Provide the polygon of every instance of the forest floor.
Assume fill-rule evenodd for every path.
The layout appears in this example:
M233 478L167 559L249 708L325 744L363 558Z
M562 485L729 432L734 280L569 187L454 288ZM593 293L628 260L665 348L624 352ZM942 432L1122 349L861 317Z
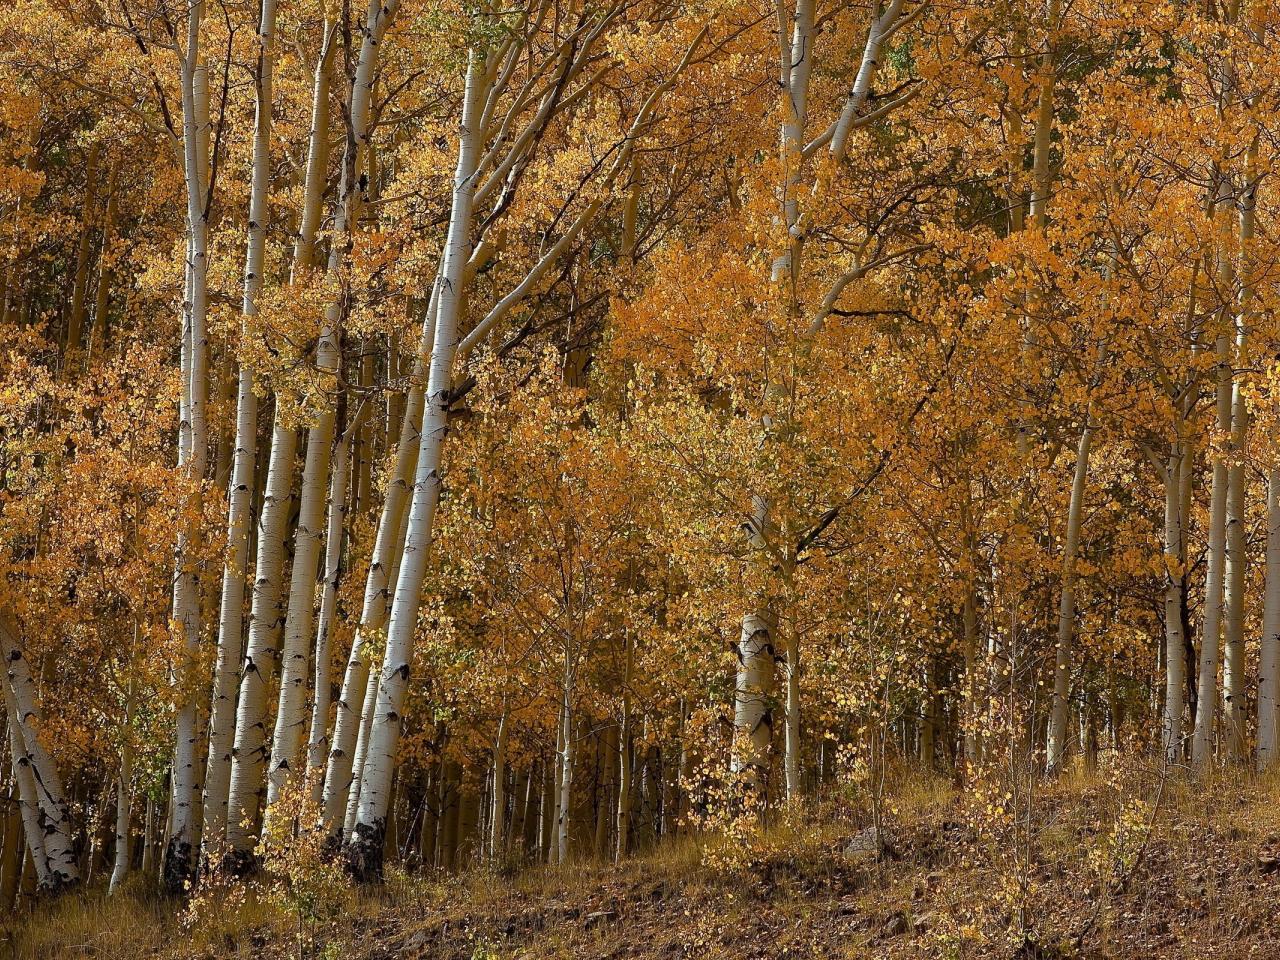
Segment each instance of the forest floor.
M1280 958L1280 782L1237 774L1194 783L1130 771L1068 776L1030 792L1005 789L961 794L942 781L905 780L877 801L888 843L879 857L865 842L873 812L850 796L777 825L748 844L678 839L618 866L590 863L509 872L476 870L441 880L394 875L377 891L353 892L295 873L295 885L210 891L184 909L135 891L109 898L93 891L63 898L3 925L0 955L18 958L318 958L469 960L564 958L591 960L772 960L776 958L1006 958L1010 960L1061 958Z

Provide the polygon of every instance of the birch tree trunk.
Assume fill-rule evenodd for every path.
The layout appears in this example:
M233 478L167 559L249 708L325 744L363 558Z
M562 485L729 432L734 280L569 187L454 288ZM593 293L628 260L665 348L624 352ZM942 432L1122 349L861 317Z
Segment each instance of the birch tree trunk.
M243 653L243 616L258 430L254 372L248 363L240 364L236 405L236 436L230 488L228 494L227 549L222 588L214 691L210 720L209 754L205 780L203 843L206 851L219 851L225 842L232 752L235 731L237 679ZM255 119L242 308L245 333L257 311L257 302L262 290L271 164L270 152L276 0L262 0L258 28L258 58L255 71Z
M767 774L772 736L772 706L775 666L775 658L772 643L772 624L766 619L755 614L743 617L741 639L739 643L734 722L735 735L731 760L731 772L750 791L762 791L765 787L764 779Z
M1066 735L1068 729L1070 678L1073 656L1073 640L1075 620L1075 566L1094 429L1087 410L1086 418L1079 442L1068 511L1067 527L1063 545L1061 593L1058 620L1058 635L1053 694L1047 744L1046 766L1050 773L1059 771L1064 760Z
M1232 760L1241 761L1245 758L1247 729L1245 683L1244 611L1246 583L1246 476L1244 458L1247 442L1249 413L1244 382L1233 373L1231 408L1231 462L1228 472L1225 591L1224 674L1223 702L1226 752ZM1249 310L1253 292L1250 261L1255 229L1257 138L1249 146L1246 161L1246 185L1239 203L1239 235L1241 274L1238 308L1235 312L1234 365L1246 368L1248 363Z
M9 718L14 764L18 769L20 788L34 817L36 833L28 832L28 842L39 872L42 858L44 866L41 887L55 892L77 884L80 878L69 808L57 769L38 736L41 719L28 663L19 646L15 627L0 617L0 652L4 659L5 678L0 678ZM24 823L29 823L24 808Z
M331 630L335 614L337 594L341 573L342 550L346 516L352 431L349 427L340 438L334 452L329 497L324 582L315 645L314 697L308 746L307 769L312 799L319 804L323 795L325 761L329 748L328 719L331 702ZM358 413L354 424L361 418Z
M487 91L487 64L473 51L467 73L450 223L446 242L436 324L410 516L388 628L387 644L368 751L361 780L357 818L349 843L349 858L357 877L380 877L389 787L409 672L409 656L417 618L434 514L439 499L441 454L446 429L459 308L463 290L463 273L469 260L475 175L481 144L479 123Z
M241 671L229 794L226 835L234 869L246 867L253 848L263 791L263 769L266 759L266 701L282 617L281 585L285 556L285 537L292 497L292 476L298 435L278 420L273 432L267 482L260 511L254 585L247 644Z
M1263 624L1260 648L1258 683L1258 730L1257 767L1263 771L1275 763L1280 749L1280 466L1272 465L1268 473L1267 494L1267 524Z
M322 396L319 413L308 432L307 450L282 656L282 673L268 787L268 807L280 796L293 769L299 766L306 715L306 683L309 673L309 655L314 623L314 592L323 533L323 511L335 425L335 411L332 399ZM360 51L349 104L350 139L343 161L327 271L331 279L338 277L351 244L350 235L356 219L360 197L360 170L372 131L370 125L371 95L379 59L379 44L398 9L400 0L372 0L367 12ZM337 377L340 360L339 335L344 299L340 294L327 308L315 359L324 385Z
M1207 552L1203 627L1198 668L1197 707L1192 743L1192 765L1202 771L1211 761L1217 710L1217 680L1223 614L1229 481L1229 468L1225 453L1214 451L1210 497L1210 522ZM1231 338L1225 330L1220 330L1216 345L1217 361L1216 408L1218 429L1223 436L1229 436L1232 428L1233 377L1231 369ZM1230 270L1225 254L1221 254L1220 281Z
M505 851L505 824L506 798L504 777L506 776L506 744L509 712L504 703L495 740L493 756L493 785L491 809L489 848L490 857L495 860L500 859Z
M471 238L478 166L484 139L486 107L500 59L508 50L501 45L486 58L473 51L469 56L450 218L441 270L436 287L436 321L413 492L395 592L387 627L387 643L363 774L360 780L357 821L348 843L348 861L356 876L371 879L380 875L387 806L394 754L397 746L426 561L441 484L441 462L455 358L465 358L516 305L523 300L604 207L603 196L592 200L524 277L460 341L458 333L472 248ZM686 66L707 32L705 28L698 35L673 73L650 93L637 113L621 149L601 181L601 191L610 189L621 171L628 168L636 139L649 121L654 105ZM540 124L549 116L540 110ZM517 137L515 150L525 137Z
M625 640L626 645L621 724L618 739L618 778L615 862L620 862L627 856L631 812L630 805L632 752L632 700L631 689L634 666L634 643L629 634Z
M10 690L6 687L4 692L14 779L17 789L17 798L26 848L37 873L37 884L42 889L51 886L51 873L44 843L44 836L33 768L27 753L20 728L20 721ZM19 870L20 875L22 866L20 857Z
M108 893L114 893L123 882L131 866L131 852L130 833L133 748L131 736L127 733L121 748L120 768L117 782L116 811L114 838L113 866L108 887Z
M207 300L209 169L209 110L207 69L201 58L200 45L204 0L193 0L188 11L186 50L180 52L184 177L188 233L187 300L184 307L182 376L186 406L184 423L180 424L179 468L192 486L176 543L172 618L183 639L183 661L176 666L177 694L174 753L171 768L171 814L166 846L164 888L173 895L183 892L193 875L197 826L194 807L196 782L197 708L193 671L199 652L201 625L199 576L189 554L202 504L201 490L208 456L207 412L208 374L206 318Z
M785 740L785 771L787 798L791 803L799 801L803 792L800 766L801 738L800 643L793 623L788 626L785 635L786 658L785 663L786 695Z
M560 760L561 775L559 779L557 805L556 851L555 862L561 864L568 863L571 816L571 808L576 740L573 727L574 712L572 708L573 686L573 670L566 650L566 663L562 707L562 748Z
M1183 744L1183 716L1185 705L1184 639L1182 629L1183 588L1182 551L1182 473L1190 467L1184 462L1185 451L1179 439L1175 439L1171 445L1164 477L1165 491L1164 559L1166 571L1164 607L1165 628L1166 684L1163 717L1163 744L1166 763L1174 764L1181 761Z

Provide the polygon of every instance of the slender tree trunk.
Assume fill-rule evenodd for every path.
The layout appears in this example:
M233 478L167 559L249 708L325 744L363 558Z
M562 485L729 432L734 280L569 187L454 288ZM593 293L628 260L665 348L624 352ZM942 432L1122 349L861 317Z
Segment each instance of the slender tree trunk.
M100 144L96 142L89 147L85 166L86 183L81 230L77 251L77 256L73 282L72 299L68 321L65 355L67 367L75 363L80 350L87 313L87 303L93 228L98 184Z
M616 742L617 728L611 725L604 731L597 734L596 821L593 842L593 855L598 861L604 858L608 844L610 815L612 811L611 792L617 746Z
M1192 744L1192 764L1198 770L1203 770L1211 761L1215 728L1220 638L1223 609L1229 474L1229 467L1223 454L1215 453L1213 457L1203 625L1198 671L1197 708ZM1218 337L1217 412L1219 430L1226 435L1231 428L1232 381L1229 337L1224 333Z
M117 210L118 176L120 163L117 159L112 165L108 180L107 197L101 230L101 253L99 257L98 278L95 290L93 321L89 347L90 356L103 354L106 346L107 330L107 316L113 275L109 253L112 245L114 227Z
M504 778L506 774L505 756L509 712L504 705L494 746L493 759L493 771L492 814L490 824L489 853L491 858L496 860L501 857L505 848L504 836L506 799Z
M26 848L37 874L37 884L41 889L55 886L44 842L45 838L32 763L27 753L21 729L21 722L10 691L5 687L4 698L8 719L9 737L18 803Z
M377 674L369 671L362 704L360 725L352 758L351 775L351 784L346 799L345 813L342 825L342 835L349 837L355 825L358 812L359 798L365 763L367 756L377 698L378 680Z
M323 795L325 760L329 749L328 720L331 703L331 631L335 616L337 595L341 574L342 549L346 515L352 430L349 426L339 439L333 455L329 495L324 582L315 645L314 697L308 746L307 766L312 799L319 804Z
M803 793L800 758L801 748L801 721L800 658L799 640L794 623L789 625L786 634L786 664L785 773L788 802L800 801Z
M247 645L241 670L228 805L227 839L237 870L246 867L254 846L264 788L263 771L267 756L266 720L267 696L277 654L277 645L283 612L282 583L285 558L285 537L292 500L292 479L298 434L277 418L272 439L268 476L259 523L256 566Z
M571 816L571 807L576 741L573 728L572 692L573 684L573 670L566 664L562 706L562 748L560 762L559 794L557 804L556 863L563 864L568 862Z
M1046 765L1050 773L1059 771L1064 760L1068 725L1070 680L1073 657L1073 643L1075 623L1075 564L1078 547L1094 428L1090 419L1090 412L1086 411L1086 420L1079 440L1062 555L1062 582L1058 621L1058 637L1052 702L1047 744Z
M109 893L114 893L123 882L130 868L131 862L130 824L133 751L131 738L127 734L121 749L120 769L117 781L116 814L114 837L115 843L113 857L113 866L108 888Z
M473 54L467 77L451 216L438 295L439 303L410 517L388 629L387 643L370 743L361 782L355 834L349 839L350 859L356 876L372 878L380 875L388 789L408 682L410 651L416 624L435 510L439 500L441 456L446 429L464 271L469 260L475 175L482 138L479 121L487 92L486 65L478 55Z
M249 539L258 427L253 368L247 363L240 364L236 406L236 435L230 488L228 493L227 550L223 579L208 759L205 782L203 842L206 850L217 856L226 840L227 809L235 729L237 681L243 652L243 607L249 555ZM271 164L270 152L276 0L262 0L258 28L258 59L255 70L255 118L248 225L243 285L242 312L246 329L257 313L257 301L262 292Z
M1183 524L1182 519L1182 473L1191 466L1184 461L1184 445L1176 438L1171 445L1165 473L1165 514L1164 547L1166 574L1164 607L1165 633L1166 685L1163 718L1163 743L1166 763L1179 763L1182 758L1183 736L1182 726L1185 704L1184 645L1182 612L1184 583L1182 565Z
M307 710L307 688L314 623L314 595L325 525L324 514L335 420L335 413L331 407L320 412L318 423L309 430L301 494L301 509L298 519L283 644L281 650L281 675L266 794L268 818L272 806L281 796L294 769L302 764L301 748L309 717ZM336 373L336 365L321 368ZM325 360L333 363L332 355Z
M1243 374L1232 378L1231 416L1231 461L1228 477L1225 590L1224 689L1225 746L1229 757L1236 762L1245 760L1247 728L1245 684L1246 680L1244 639L1246 574L1246 475L1244 459L1247 444L1249 413ZM1239 241L1241 252L1241 278L1238 308L1235 313L1234 365L1247 369L1250 310L1253 291L1251 257L1255 231L1256 171L1258 147L1256 138L1250 145L1246 158L1247 184L1239 204Z
M204 0L193 0L188 12L186 49L181 58L183 153L188 238L187 291L183 329L183 392L187 401L184 422L180 425L179 468L191 487L177 538L173 595L173 620L183 639L182 661L175 668L177 695L174 752L171 769L171 818L166 845L164 887L170 894L182 894L194 874L194 848L198 841L194 793L199 776L196 769L198 708L194 670L198 660L201 631L200 586L191 547L197 536L208 450L207 411L208 380L207 301L209 174L209 100L207 68L201 58L200 45Z
M629 633L625 640L626 645L621 724L618 740L618 751L617 755L618 773L615 862L621 862L628 854L629 833L631 813L630 805L632 754L632 697L631 690L634 668L634 643Z
M36 705L35 690L26 659L18 645L16 632L12 625L0 618L0 652L4 656L5 677L0 679L9 719L11 748L19 776L20 792L25 799L24 822L29 828L34 826L25 813L29 808L39 826L35 833L28 831L28 846L42 855L44 865L41 888L57 891L77 884L80 878L69 808L58 772L39 736L41 715ZM41 858L37 856L37 870L41 865Z
M334 401L322 394L318 402L319 412L308 432L307 450L282 656L282 675L268 789L268 804L275 802L287 783L292 770L301 764L301 748L306 720L306 684L314 619L313 599L321 548L324 501L335 429ZM359 216L361 164L371 137L372 88L378 66L380 42L398 7L398 0L391 0L384 8L379 0L373 0L369 7L349 105L350 137L343 161L327 271L331 279L338 280L351 243L351 235ZM339 330L345 298L340 295L329 304L317 347L316 364L325 386L338 375L340 362Z

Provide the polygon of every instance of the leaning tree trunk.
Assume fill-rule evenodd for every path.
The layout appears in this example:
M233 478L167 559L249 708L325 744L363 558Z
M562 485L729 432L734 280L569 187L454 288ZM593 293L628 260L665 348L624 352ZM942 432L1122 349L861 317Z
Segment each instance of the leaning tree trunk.
M39 731L41 719L28 663L19 646L15 627L0 618L0 652L3 656L5 674L0 680L9 720L14 765L17 770L29 848L35 861L42 889L57 891L77 884L80 878L69 807L56 766L41 742Z
M348 843L351 864L358 877L380 876L392 767L409 673L409 655L416 625L432 525L439 497L441 456L446 428L464 270L469 259L476 166L482 142L480 119L487 91L486 64L473 52L467 75L451 216L438 295L439 303L410 516L388 628L387 644L368 751L361 780L357 819Z

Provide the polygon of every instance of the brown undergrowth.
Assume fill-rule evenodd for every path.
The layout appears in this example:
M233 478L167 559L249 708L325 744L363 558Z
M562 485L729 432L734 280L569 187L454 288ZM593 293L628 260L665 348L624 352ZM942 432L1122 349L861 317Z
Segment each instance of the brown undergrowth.
M713 838L680 837L618 866L587 862L515 872L479 869L444 879L393 874L379 890L346 890L333 908L306 919L262 883L237 895L209 895L182 909L133 886L112 899L94 891L59 899L7 924L0 957L212 958L234 957L471 960L558 958L628 960L822 958L1005 958L1013 960L1060 958L1280 958L1280 781L1232 772L1193 782L1128 763L1086 774L1078 771L1020 796L1016 790L957 791L942 780L902 775L884 798L884 835L866 851L871 816L857 796L834 793L801 812L779 813L768 828L729 848Z

